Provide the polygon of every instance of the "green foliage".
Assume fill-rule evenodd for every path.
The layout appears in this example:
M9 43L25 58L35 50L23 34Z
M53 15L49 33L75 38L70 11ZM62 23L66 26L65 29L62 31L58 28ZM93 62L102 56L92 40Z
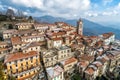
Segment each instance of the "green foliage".
M29 15L28 20L33 20L32 16L30 16Z
M7 16L3 15L0 15L0 21L6 21L7 20Z
M0 62L0 80L16 80L15 77L7 75L4 73L4 67L2 62Z
M11 76L9 76L9 80L16 80L15 77Z
M0 80L6 80L5 77L4 71L4 67L1 61L0 63Z
M73 75L71 80L82 80L82 79L79 74L74 74L76 75Z

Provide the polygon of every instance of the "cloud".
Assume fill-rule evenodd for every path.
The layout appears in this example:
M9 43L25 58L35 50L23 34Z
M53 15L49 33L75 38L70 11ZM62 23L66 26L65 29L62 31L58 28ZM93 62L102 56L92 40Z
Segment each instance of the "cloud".
M70 9L77 10L78 8L83 10L88 9L90 4L90 0L70 0L72 1L66 0L22 0L16 1L18 0L12 0L13 3L26 6L27 7L32 7L40 9L44 9L51 8L52 9L57 8L55 7L62 9L60 8L65 9Z
M23 11L23 14L25 14L29 16L30 15L37 17L46 15L50 15L56 17L62 17L70 19L78 19L79 17L93 19L96 21L99 19L99 21L104 19L105 20L110 20L112 16L113 17L117 18L115 19L118 20L118 18L117 16L120 16L120 2L119 2L116 0L98 0L100 1L94 0L8 0L12 3L7 2L9 1L3 0L2 0L0 4L0 9L6 9L12 7L10 8L14 10L15 12L16 10L17 9ZM107 19L104 18L106 17Z
M87 11L89 12L85 12L85 16L90 17L96 17L100 15L96 12L89 11L91 12Z
M115 6L116 11L117 10L120 10L120 1L117 5L118 6Z
M4 6L4 4L3 6L0 0L0 11L5 9Z
M27 12L23 12L24 15L27 15L29 13Z
M73 14L74 16L74 14L78 16L78 14L79 16L81 12L82 14L82 12L87 10L90 9L91 4L90 1L91 0L18 0L20 1L16 0L11 0L12 3L17 5L20 6L35 8L39 10L41 10L45 12L47 13L45 14L49 14L54 16L67 17L72 17Z
M18 11L17 9L10 6L8 6L8 9L12 9L15 13Z
M3 10L4 10L3 6L0 4L0 9Z
M16 0L11 0L13 3L24 6L29 7L37 7L41 6L41 0L18 0L20 1Z

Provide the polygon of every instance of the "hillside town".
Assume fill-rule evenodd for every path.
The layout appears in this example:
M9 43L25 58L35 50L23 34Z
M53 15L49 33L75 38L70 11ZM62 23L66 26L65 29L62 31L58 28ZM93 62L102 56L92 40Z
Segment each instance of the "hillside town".
M111 32L106 33L96 36L85 36L83 33L84 26L84 22L80 18L76 23L77 26L73 26L64 22L46 23L42 23L34 22L33 20L26 22L18 22L12 25L12 29L7 28L2 30L0 35L1 35L2 40L0 42L0 56L1 66L3 66L3 79L1 80L12 80L13 77L14 79L15 80L120 80L120 41L115 39L115 34Z

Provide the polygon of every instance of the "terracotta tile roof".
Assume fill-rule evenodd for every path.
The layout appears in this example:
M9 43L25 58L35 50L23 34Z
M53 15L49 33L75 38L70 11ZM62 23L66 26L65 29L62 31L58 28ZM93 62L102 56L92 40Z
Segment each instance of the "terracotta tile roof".
M66 23L65 23L61 26L64 26L62 27L69 26L67 27L72 26Z
M65 35L67 33L63 32L59 32L57 33L52 33L52 37L53 36Z
M31 39L35 38L44 37L46 35L32 35L30 36L22 36L21 39Z
M102 45L103 43L103 41L99 40L101 41L96 42L95 46L97 47Z
M89 36L90 39L94 40L100 38L97 36Z
M55 24L63 26L62 25L66 23L64 22L55 22Z
M79 49L84 47L84 45L82 44L71 44L71 48L74 49Z
M71 28L66 28L68 29L64 28L63 29L63 30L68 31L74 30Z
M93 42L92 41L91 39L87 39L86 41L88 44Z
M45 34L49 36L51 37L52 36L62 36L66 34L66 32L64 31L60 31L58 32L50 32Z
M19 44L23 43L22 42L20 37L13 37L12 36L11 41L13 45Z
M111 32L107 33L102 34L103 38L106 39L113 35L115 35Z
M94 60L94 56L90 56L86 54L82 54L79 58L80 62L82 60L89 61L93 61Z
M0 48L0 52L8 50L8 48Z
M39 35L42 34L37 31L34 31L30 34L33 35Z
M73 57L74 58L65 59L67 60L60 62L64 65L65 65L79 61L77 59Z
M4 63L7 63L13 61L27 58L32 57L37 55L39 54L35 51L30 51L32 52L24 53L20 52L12 54L9 54L5 56L5 60Z
M6 42L1 42L0 40L0 45L8 45L8 43Z
M83 43L83 40L81 39L77 39L77 42L82 43Z
M61 37L59 38L52 38L53 41L63 40Z
M103 65L102 62L98 61L94 61L92 64L96 65L97 67L101 67Z
M86 68L88 66L89 62L87 61L81 61L79 62L79 66L80 66L84 68Z
M107 60L105 58L101 58L102 63L105 63Z
M85 73L90 74L88 75L93 75L95 71L94 70L93 68L88 67L85 71Z

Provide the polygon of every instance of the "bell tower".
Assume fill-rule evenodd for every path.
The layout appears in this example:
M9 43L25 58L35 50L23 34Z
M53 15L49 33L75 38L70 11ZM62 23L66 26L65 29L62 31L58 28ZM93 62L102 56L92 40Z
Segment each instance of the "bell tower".
M82 19L79 19L77 22L77 34L83 35L83 23Z

